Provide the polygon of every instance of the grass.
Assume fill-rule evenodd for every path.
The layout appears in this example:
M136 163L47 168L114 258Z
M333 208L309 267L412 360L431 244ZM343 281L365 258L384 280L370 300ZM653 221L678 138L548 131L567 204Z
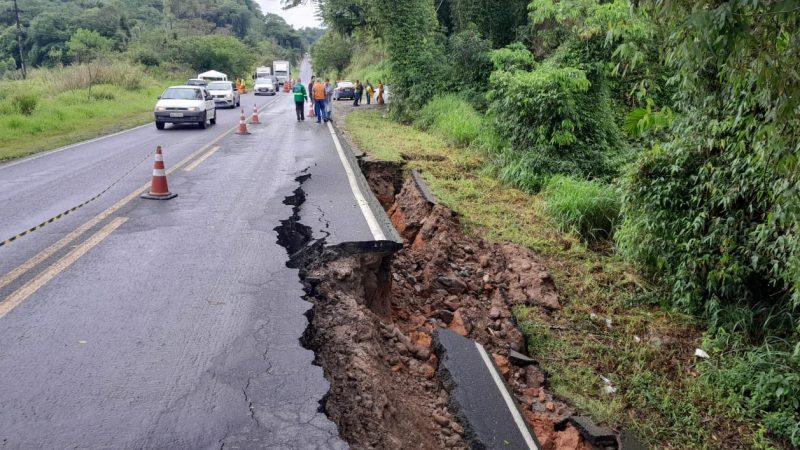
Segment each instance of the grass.
M166 86L182 82L157 82L135 66L111 64L104 67L90 68L86 66L34 71L28 80L0 82L0 141L4 143L0 149L0 161L21 157L144 124L152 120L152 110L157 98ZM19 93L36 98L36 106L30 115L22 113L14 101L20 97ZM94 79L95 85L88 87Z
M425 105L414 122L414 126L420 129L430 131L438 135L457 147L467 147L480 135L483 121L482 117L463 99L455 95L447 95L434 98Z
M402 155L443 156L444 161L432 161L421 158L408 160L408 167L421 170L439 200L458 212L467 233L479 235L493 242L515 242L532 248L543 258L559 289L563 309L551 314L537 308L517 308L514 313L527 334L532 353L550 375L551 389L581 412L617 429L628 428L654 449L769 448L772 444L757 425L747 420L720 397L718 390L698 374L692 354L701 341L701 330L691 317L672 313L637 300L648 288L632 269L615 256L594 252L576 236L562 233L552 221L540 216L546 194L532 195L499 182L486 167L487 156L473 148L457 149L441 137L390 121L379 111L357 111L346 116L345 127L361 150L379 159L400 160ZM607 394L602 376L610 379L617 391L611 395Z
M554 176L548 182L543 192L544 213L550 217L559 231L578 235L587 242L596 241L611 237L620 219L621 195L615 186L595 181L583 180L562 176Z

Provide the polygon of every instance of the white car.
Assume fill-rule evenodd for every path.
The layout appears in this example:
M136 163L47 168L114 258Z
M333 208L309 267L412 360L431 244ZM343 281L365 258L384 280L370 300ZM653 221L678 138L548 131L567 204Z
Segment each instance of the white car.
M254 89L254 95L276 95L276 85L272 79L266 78L259 78L255 80Z
M229 81L213 81L208 84L207 88L213 97L216 104L220 104L232 108L240 106L240 94L234 87L233 83Z
M195 86L184 85L168 87L162 94L156 104L154 111L156 128L160 130L164 129L166 123L197 123L200 128L206 128L206 123L215 124L217 116L215 102L209 91L203 86Z

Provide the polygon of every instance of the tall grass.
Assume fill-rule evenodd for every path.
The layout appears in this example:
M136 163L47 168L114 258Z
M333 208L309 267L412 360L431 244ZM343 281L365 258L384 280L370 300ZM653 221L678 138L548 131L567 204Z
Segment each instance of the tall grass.
M480 136L483 120L482 116L465 100L455 95L447 95L435 98L426 104L420 112L414 122L414 126L419 129L432 131L456 147L467 147Z
M573 233L579 236L586 241L595 241L611 237L620 218L621 194L615 186L595 181L582 180L561 176L554 176L547 184L543 191L544 205L543 210L553 221L559 231Z
M0 82L0 145L0 160L10 159L53 148L144 123L152 119L152 108L158 96L167 83L157 81L147 73L142 66L119 62L107 62L57 68L32 70L29 79ZM36 106L33 110L20 108L20 96L34 98Z

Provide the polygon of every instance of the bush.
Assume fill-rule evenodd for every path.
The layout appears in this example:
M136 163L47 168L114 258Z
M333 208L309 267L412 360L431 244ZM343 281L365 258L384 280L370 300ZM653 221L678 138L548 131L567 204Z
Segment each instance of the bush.
M569 175L581 178L608 178L616 173L615 159L625 148L610 109L607 89L602 78L592 84L584 71L574 68L543 65L532 71L497 71L492 74L491 81L493 88L489 94L490 105L489 112L495 129L499 135L510 143L512 149L501 155L501 169L504 163L513 163L518 169L511 180L506 174L503 179L523 189L535 191L553 174Z
M543 192L545 206L544 211L554 222L558 229L562 232L574 233L586 241L594 241L611 237L620 219L621 193L615 186L594 181L583 180L560 176L555 176L548 182Z
M20 114L28 116L32 115L36 108L38 104L38 99L35 95L27 94L17 94L12 100L12 104L15 110Z
M433 131L446 139L453 145L460 147L465 147L471 144L480 134L482 123L482 118L466 101L456 95L446 95L448 96L437 97L432 100L424 107L413 123L417 128Z

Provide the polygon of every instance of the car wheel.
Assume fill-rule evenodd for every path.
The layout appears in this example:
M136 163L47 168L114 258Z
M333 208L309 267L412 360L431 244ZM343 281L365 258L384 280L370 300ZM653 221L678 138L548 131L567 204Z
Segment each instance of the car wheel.
M206 126L207 118L207 114L205 111L202 118L202 121L199 122L198 125L200 129L205 129L207 125Z
M163 130L165 127L165 122L157 121L156 120L155 125L158 130Z
M237 101L236 106L239 107L241 102L240 103L240 98L241 97L237 98Z

